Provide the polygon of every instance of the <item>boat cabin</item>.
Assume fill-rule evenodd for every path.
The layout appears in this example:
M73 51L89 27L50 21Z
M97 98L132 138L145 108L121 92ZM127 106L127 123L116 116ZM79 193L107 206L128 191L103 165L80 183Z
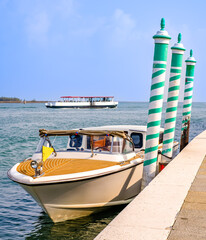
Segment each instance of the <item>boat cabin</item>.
M126 154L134 151L138 152L145 149L146 133L146 127L142 126L126 126L123 125L119 126L108 126L88 128L76 130L64 131L59 131L53 132L49 131L45 134L50 137L45 137L41 138L38 146L36 152L37 153L42 151L42 145L48 147L52 145L56 151L73 152L97 153L108 154ZM161 129L160 134L160 144L162 141L163 129ZM118 136L119 131L124 135Z
M64 96L60 97L62 98L64 102L113 102L114 100L114 96Z

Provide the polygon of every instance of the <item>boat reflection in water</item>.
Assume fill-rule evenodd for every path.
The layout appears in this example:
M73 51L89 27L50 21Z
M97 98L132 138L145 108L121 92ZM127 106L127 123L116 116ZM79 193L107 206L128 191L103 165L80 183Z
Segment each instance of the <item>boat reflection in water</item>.
M99 213L94 214L84 217L63 222L55 223L51 222L48 216L42 212L35 222L31 225L33 226L33 230L25 236L24 236L26 240L39 239L67 239L73 240L80 239L94 239L113 219L124 207L124 205L119 206L115 206Z
M18 183L30 194L54 222L58 222L83 217L114 206L127 204L140 192L143 167L146 132L146 127L142 126L129 126L122 125L118 126L107 126L83 129L67 130L40 130L40 141L36 151L33 155L31 159L27 159L13 166L8 173L9 178ZM163 146L160 142L159 149ZM162 128L160 134L162 136L163 130Z

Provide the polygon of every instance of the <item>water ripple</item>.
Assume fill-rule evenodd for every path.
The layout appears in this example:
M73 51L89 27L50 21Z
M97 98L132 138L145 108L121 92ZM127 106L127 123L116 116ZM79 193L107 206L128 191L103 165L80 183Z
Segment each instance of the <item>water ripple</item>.
M40 128L53 129L63 129L82 128L92 126L125 124L138 125L146 125L147 119L148 103L120 103L117 109L46 109L44 104L0 104L0 147L0 190L1 194L0 203L0 239L16 239L39 240L51 239L49 240L64 239L87 240L92 239L105 227L122 208L122 207L110 209L104 212L76 220L55 224L50 219L24 190L15 183L8 179L7 174L8 169L18 162L30 156L35 150L39 138L38 131ZM190 131L190 140L198 134L206 129L206 103L193 103L192 116ZM180 104L178 109L177 126L175 137L179 142L182 117L182 104Z

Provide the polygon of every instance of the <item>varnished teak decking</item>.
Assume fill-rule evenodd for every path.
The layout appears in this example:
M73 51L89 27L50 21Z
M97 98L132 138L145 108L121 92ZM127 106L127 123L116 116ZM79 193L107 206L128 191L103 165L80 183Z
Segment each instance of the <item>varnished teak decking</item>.
M44 175L43 173L42 177L58 175L69 174L83 172L95 170L109 167L117 165L120 165L120 163L109 161L100 160L86 159L74 159L58 158L55 158L51 159L47 159L43 164L43 169ZM17 171L22 174L29 176L34 177L35 173L34 169L30 167L31 160L27 160L20 163L17 168ZM136 159L136 158L140 157L138 153L136 156L129 160L124 163L125 164L132 160Z

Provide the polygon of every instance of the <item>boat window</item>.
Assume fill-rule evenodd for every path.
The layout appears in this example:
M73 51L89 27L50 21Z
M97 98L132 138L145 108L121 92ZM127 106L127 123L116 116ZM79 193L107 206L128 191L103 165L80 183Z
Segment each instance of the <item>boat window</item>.
M44 138L41 137L37 147L36 152L41 152L43 143L44 143Z
M94 150L105 151L109 151L110 153L111 149L112 141L112 136L93 136L92 138L89 136L87 136L87 149L91 149L91 144L93 144L93 150L96 151ZM92 140L93 142L93 143L91 142Z
M50 136L49 138L52 145L56 151L60 151L64 150L63 151L67 149L68 140L68 136Z
M159 139L159 144L163 143L163 132L160 132Z
M123 153L128 153L133 152L133 145L130 141L126 140L125 141L125 145L123 151Z
M143 137L142 133L137 133L133 132L131 135L132 141L133 139L134 147L137 148L142 148L143 144Z
M81 147L82 143L82 135L71 135L70 138L69 147L72 147L77 148Z
M113 137L112 152L115 153L121 153L122 151L123 139L118 137Z
M40 140L36 150L36 152L41 152L42 150L42 146L49 147L53 146L56 151L61 150L66 150L67 143L68 141L68 137L62 136L57 136L59 137L53 136L51 136L46 138L42 137L44 138L40 138Z
M41 137L37 147L36 152L41 152L42 150L42 146L49 147L50 147L50 144L48 140L43 137Z
M93 150L98 150L110 152L111 150L112 140L112 136L93 136ZM90 140L91 142L91 137Z
M91 149L91 137L89 136L87 136L87 149Z

